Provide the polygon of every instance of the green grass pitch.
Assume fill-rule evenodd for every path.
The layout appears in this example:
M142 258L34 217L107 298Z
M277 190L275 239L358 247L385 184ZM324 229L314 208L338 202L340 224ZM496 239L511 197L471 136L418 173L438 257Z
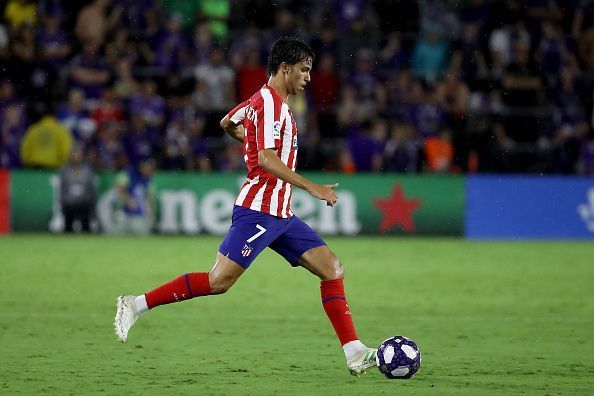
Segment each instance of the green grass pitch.
M155 309L135 324L125 345L116 341L112 325L116 295L124 293L139 294L184 272L210 270L220 238L207 237L114 238L98 236L17 235L0 238L0 395L33 394L210 395L329 394L335 395L416 394L453 395L512 394L590 394L594 393L594 244L550 242L472 242L456 239L366 238L328 238L329 245L345 264L347 295L360 338L373 347L392 334L413 337L422 351L423 365L415 377L407 381L388 381L376 370L359 378L349 376L340 347L320 304L318 280L303 269L292 269L272 252L264 252L227 295L202 298Z

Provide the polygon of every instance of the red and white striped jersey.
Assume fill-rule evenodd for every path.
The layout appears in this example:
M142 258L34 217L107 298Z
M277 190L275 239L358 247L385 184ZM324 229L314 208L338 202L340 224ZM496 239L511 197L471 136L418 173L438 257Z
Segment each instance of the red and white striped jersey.
M240 104L228 113L229 119L236 124L244 123L244 158L248 171L247 180L243 185L235 202L236 205L284 218L293 216L290 206L290 202L292 194L292 185L267 172L258 165L258 151L265 149L274 149L281 160L289 169L295 171L297 159L297 128L291 112L288 106L272 88L266 84L246 101Z

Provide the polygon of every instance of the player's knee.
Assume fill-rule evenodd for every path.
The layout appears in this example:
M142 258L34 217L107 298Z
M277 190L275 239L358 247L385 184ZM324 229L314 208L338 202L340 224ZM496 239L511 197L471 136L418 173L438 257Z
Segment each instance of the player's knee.
M330 264L328 273L326 275L327 280L343 279L344 277L344 268L342 264L338 258L334 255L332 255L331 262Z
M234 282L231 278L218 276L214 276L211 271L209 275L210 288L211 290L210 294L214 295L217 294L221 294L225 293L230 289Z

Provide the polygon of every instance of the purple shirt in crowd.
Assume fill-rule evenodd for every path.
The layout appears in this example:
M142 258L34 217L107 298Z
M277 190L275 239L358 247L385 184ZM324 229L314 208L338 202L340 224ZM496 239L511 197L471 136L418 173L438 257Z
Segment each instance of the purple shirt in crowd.
M377 154L381 155L383 152L383 148L381 143L371 137L362 130L358 129L353 129L349 132L348 141L348 147L357 170L358 171L368 172L373 170L373 159Z

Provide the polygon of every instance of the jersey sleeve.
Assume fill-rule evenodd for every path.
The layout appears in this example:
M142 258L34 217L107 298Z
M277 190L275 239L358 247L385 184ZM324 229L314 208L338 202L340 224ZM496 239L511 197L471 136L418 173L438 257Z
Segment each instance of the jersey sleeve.
M261 92L263 100L261 106L255 109L257 121L255 119L256 131L256 146L258 151L271 148L276 148L276 140L280 141L281 133L281 113L280 109L282 104L279 100L275 100L270 92L266 89L262 89Z
M242 124L244 120L245 116L245 111L249 103L249 100L246 100L238 105L230 111L227 115L229 117L230 121L234 123L235 125Z

